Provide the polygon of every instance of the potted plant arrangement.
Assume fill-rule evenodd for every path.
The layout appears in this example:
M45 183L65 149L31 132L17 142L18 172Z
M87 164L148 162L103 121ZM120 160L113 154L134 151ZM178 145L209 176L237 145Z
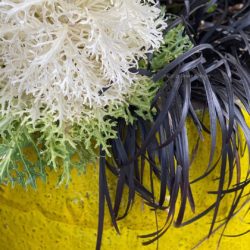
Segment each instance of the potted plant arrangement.
M96 248L100 250L108 212L110 220L118 235L120 219L136 216L131 210L144 204L156 222L156 230L149 233L138 233L144 245L150 246L156 242L161 249L161 237L166 237L173 226L182 227L199 222L210 214L207 234L198 244L219 230L218 247L223 237L245 236L249 231L247 226L233 234L225 233L229 222L243 211L246 220L249 210L249 197L250 103L250 4L248 0L172 1L138 0L2 0L0 5L0 204L26 212L31 203L42 213L58 221L72 221L49 212L50 203L46 203L46 209L37 202L33 202L38 194L50 194L45 190L50 186L55 191L54 200L58 191L67 193L66 201L67 211L72 211L75 224L86 221L79 216L86 207L81 199L69 198L66 188L79 192L73 181L84 182L85 187L92 187L93 180L98 188L91 199L86 191L86 199L99 200L94 206L98 209L96 237ZM11 233L3 233L3 249L15 249L14 245L5 245L12 238ZM9 227L10 219L5 217L0 205L0 216L4 230ZM208 205L204 201L201 211L196 211L197 199L213 201ZM203 189L204 181L212 190ZM44 244L41 249L54 249ZM87 248L88 242L78 245ZM38 249L30 242L30 249ZM31 199L22 206L20 202ZM76 244L69 249L79 249ZM15 196L19 196L19 202L15 202ZM51 175L55 181L51 185ZM192 215L186 220L186 214ZM131 247L128 241L125 247ZM20 249L26 249L18 243Z

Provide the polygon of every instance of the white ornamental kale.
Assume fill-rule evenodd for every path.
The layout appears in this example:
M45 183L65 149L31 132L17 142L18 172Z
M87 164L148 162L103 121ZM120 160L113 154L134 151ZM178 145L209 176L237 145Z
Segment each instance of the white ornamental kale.
M129 95L135 84L141 82L139 75L131 73L131 68L138 68L138 59L145 58L145 54L159 48L163 38L161 33L166 27L166 23L160 16L160 11L154 0L143 1L139 0L9 0L2 0L0 6L0 115L13 114L27 117L33 122L40 119L44 114L48 114L61 123L68 122L80 122L84 116L92 119L95 114L94 110L102 109L110 105L118 106L125 102L125 97Z

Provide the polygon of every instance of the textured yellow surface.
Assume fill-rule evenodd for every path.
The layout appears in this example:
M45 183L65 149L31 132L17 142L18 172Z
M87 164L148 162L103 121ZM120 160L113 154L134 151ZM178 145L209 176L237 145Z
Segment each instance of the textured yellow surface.
M79 175L74 171L73 180L67 188L63 186L56 188L55 184L57 180L57 173L50 172L47 185L39 183L38 190L24 190L20 187L0 187L0 250L36 250L41 249L45 250L64 249L74 250L79 249L95 249L96 234L98 213L98 165L88 166L84 175ZM122 234L118 236L112 227L107 210L106 211L102 249L108 250L143 249L147 250L156 249L157 243L142 247L142 240L136 236L152 232L156 229L155 220L155 215L143 202L140 198L136 197L135 203L127 218L118 223ZM212 214L210 214L198 222L182 228L172 228L158 241L159 250L178 249L192 249L207 234ZM206 191L217 189L218 181L213 180L219 175L217 170L207 178L193 185L192 189L196 203L196 214L213 203L215 196L206 194ZM199 156L191 166L191 179L200 175L206 167L203 163L207 162L208 156L209 141L206 137L203 145L198 152ZM220 249L236 249L249 250L250 234L235 238L222 237ZM250 228L246 223L250 218L244 218L244 211L242 211L230 222L225 233L230 234L241 233ZM216 249L221 230L200 245L197 249ZM220 219L227 210L232 196L225 199L222 203L220 211ZM167 211L158 214L158 224L163 226ZM114 192L115 184L115 179L110 176L110 190ZM246 171L248 155L241 159ZM189 126L190 138L195 138L191 124ZM185 219L191 218L193 214L188 210ZM242 176L246 175L243 170Z

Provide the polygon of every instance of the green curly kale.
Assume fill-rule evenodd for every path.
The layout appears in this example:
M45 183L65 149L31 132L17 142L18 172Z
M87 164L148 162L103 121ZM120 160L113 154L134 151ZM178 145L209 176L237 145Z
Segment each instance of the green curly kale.
M193 45L188 36L184 34L184 26L180 24L178 26L174 28L167 32L167 33L164 37L164 42L158 51L155 52L151 63L154 70L158 70L178 57L193 47Z
M1 163L0 170L0 183L5 183L10 182L13 184L18 183L24 186L30 185L36 188L36 178L39 177L45 181L46 179L47 168L60 172L59 184L63 182L69 183L70 179L70 173L72 168L77 168L80 173L84 171L86 164L96 161L98 155L95 148L102 144L108 155L109 153L109 147L107 141L116 137L117 118L123 118L129 124L134 122L136 115L146 119L152 119L152 112L150 109L151 102L158 88L158 84L153 84L147 78L132 86L131 94L125 98L127 103L122 104L117 107L111 106L95 111L95 117L91 119L84 118L76 124L60 124L54 121L51 115L44 116L36 121L35 126L27 119L21 121L18 117L3 116L0 121L1 140L0 149L0 159ZM32 150L32 155L37 156L33 160L28 157L25 149ZM73 157L79 160L72 160Z

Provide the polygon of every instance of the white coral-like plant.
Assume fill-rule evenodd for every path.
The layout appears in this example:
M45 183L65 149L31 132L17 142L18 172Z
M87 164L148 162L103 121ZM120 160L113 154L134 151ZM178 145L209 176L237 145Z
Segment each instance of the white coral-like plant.
M0 108L1 116L10 113L26 114L32 121L36 121L44 113L49 113L54 117L54 121L64 122L68 121L77 122L82 121L83 116L93 116L93 110L101 109L109 105L119 105L125 101L124 96L128 96L131 88L140 78L137 74L131 73L131 68L138 68L138 59L145 58L145 54L158 48L162 41L162 32L166 25L154 0L60 0L2 0L0 4Z

